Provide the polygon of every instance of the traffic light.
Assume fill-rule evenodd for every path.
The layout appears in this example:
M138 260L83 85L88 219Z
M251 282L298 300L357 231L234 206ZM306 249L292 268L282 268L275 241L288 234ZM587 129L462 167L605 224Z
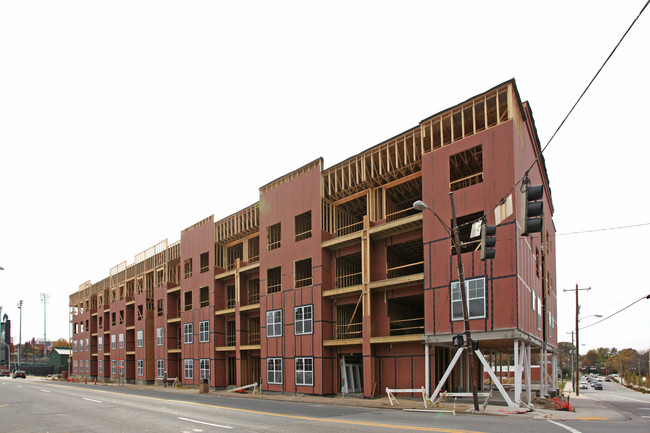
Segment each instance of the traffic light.
M494 248L496 244L496 230L497 226L486 225L488 223L484 220L481 227L481 253L480 257L483 261L487 259L494 259L496 250Z
M458 334L452 338L452 343L453 347L461 347L465 346L465 343L463 334Z
M523 236L527 236L531 233L542 232L542 222L543 204L542 200L543 194L543 185L525 185L522 194L521 234Z

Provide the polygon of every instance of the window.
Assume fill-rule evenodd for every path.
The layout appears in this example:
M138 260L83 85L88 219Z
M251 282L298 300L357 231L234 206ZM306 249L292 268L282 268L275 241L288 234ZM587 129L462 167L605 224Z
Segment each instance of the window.
M210 253L206 252L200 255L200 273L203 273L209 271L209 254Z
M138 305L137 308L137 320L139 321L143 319L143 305Z
M116 364L116 360L111 360L111 373L112 375L116 375L117 371Z
M100 316L98 318L98 328L101 329L103 328L103 318L104 317Z
M138 347L144 347L144 339L143 330L138 330L136 334L137 346Z
M209 287L205 286L207 287L204 287L200 288L200 308L207 307L209 306Z
M119 348L122 349L124 348L124 334L122 333L119 334L119 340L118 338L119 344Z
M193 379L193 359L185 359L184 362L184 378L187 379Z
M89 343L89 339L87 337L85 340L85 351L89 351L90 347Z
M90 371L90 360L86 360L85 363L86 369L86 373L89 373Z
M210 330L210 322L208 321L202 321L200 322L199 323L199 342L209 342L210 340L209 336Z
M78 362L79 361L75 360L73 362L73 372L78 372Z
M103 360L99 360L98 363L98 374L101 375L103 374Z
M282 336L282 310L275 310L266 312L266 329L267 337L277 337Z
M278 223L267 228L267 250L270 251L281 247L281 225L282 224Z
M311 211L295 216L295 240L296 242L312 237L311 228Z
M313 332L313 326L312 305L308 305L306 306L296 307L294 311L294 319L295 335L310 334Z
M205 379L210 380L210 360L208 359L200 359L200 379Z
M454 191L476 184L483 182L483 170L482 145L477 146L450 156L449 159L450 191Z
M124 310L120 310L119 313L119 323L122 324L124 323Z
M294 274L295 280L295 288L310 286L312 285L312 258L301 260L295 262L295 270Z
M538 330L542 330L542 298L538 296L537 301L537 324Z
M281 291L281 267L275 267L277 268L267 269L267 293L276 293Z
M313 358L295 358L295 384L298 385L309 386L313 386Z
M165 360L163 359L158 359L156 360L157 364L157 371L156 373L157 377L161 378L164 376L165 366Z
M188 278L192 276L192 260L191 258L184 260L184 278Z
M111 314L111 326L115 326L116 324L116 314L117 313L113 312Z
M163 314L163 300L161 299L159 300L157 300L157 316L162 316Z
M460 243L461 254L476 251L479 246L481 238L479 237L471 238L471 232L472 222L482 219L484 215L483 211L463 216L457 218L458 231ZM451 245L451 249L453 256L457 253L452 241ZM450 227L454 225L450 220Z
M470 319L481 318L485 317L485 278L465 280L466 288L468 315ZM452 320L463 320L462 298L460 290L460 283L457 281L451 283L451 296Z
M164 328L162 327L158 327L157 329L157 333L156 344L159 346L163 346L164 344Z
M187 311L191 311L192 309L192 293L191 291L187 291L184 295L184 310Z
M78 350L78 342L79 341L75 340L73 342L73 352L77 352Z
M282 358L268 358L267 361L267 384L282 384Z
M116 349L117 347L116 339L116 335L114 334L112 334L111 337L111 349Z
M189 344L193 343L193 323L187 323L185 324L184 325L184 342L185 344Z
M98 336L97 343L98 341L98 349L99 351L103 351L103 338L102 336Z
M144 376L144 362L142 359L138 359L137 362L137 375L140 376Z

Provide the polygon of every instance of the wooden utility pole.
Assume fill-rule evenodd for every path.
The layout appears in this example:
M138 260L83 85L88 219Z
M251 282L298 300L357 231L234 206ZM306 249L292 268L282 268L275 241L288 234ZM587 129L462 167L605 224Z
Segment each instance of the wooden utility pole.
M575 388L576 396L579 396L579 367L580 369L579 360L579 311L578 294L580 290L590 291L592 287L586 288L579 288L577 283L575 289L564 289L563 292L571 291L575 291L576 316L575 319L575 337L576 341L575 348L576 366L575 377L577 387Z
M453 196L453 192L449 192L450 197L452 217L452 227L451 229L452 239L456 253L462 304L463 315L465 328L465 337L467 346L467 350L469 358L469 370L470 384L473 398L474 410L478 412L479 408L476 381L475 356L471 337L467 301L466 287L464 275L464 270L461 252L461 245L459 236L459 232L456 220L455 208Z

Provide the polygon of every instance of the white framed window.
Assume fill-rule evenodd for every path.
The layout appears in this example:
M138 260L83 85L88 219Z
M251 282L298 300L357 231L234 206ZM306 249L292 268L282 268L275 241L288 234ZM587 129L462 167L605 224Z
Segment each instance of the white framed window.
M282 358L267 358L267 384L282 384Z
M470 319L482 318L486 317L485 300L485 278L480 278L465 280L466 290L468 315ZM451 306L452 320L463 320L462 298L460 288L460 284L457 280L451 283Z
M115 334L112 334L111 337L111 349L116 349L117 347L116 338L117 338Z
M136 334L137 346L138 347L143 347L144 345L144 335L143 330L138 330Z
M137 362L137 375L140 376L144 376L144 360L142 359L138 359Z
M199 323L199 342L209 342L210 340L209 336L210 334L210 322L208 321L202 321L200 322Z
M266 337L278 337L282 336L282 310L275 310L271 311L266 311Z
M313 332L313 305L306 305L304 306L295 307L294 312L294 321L295 335L312 334Z
M157 371L156 373L158 378L162 378L164 376L165 366L165 360L163 359L157 359Z
M309 357L303 358L295 358L295 384L298 385L309 386L313 386L313 358Z
M75 340L73 342L73 352L77 352L78 350L78 342L79 341Z
M75 360L73 362L73 372L78 372L78 362L79 361Z
M97 343L98 341L98 349L99 351L103 351L103 338L102 336L98 336Z
M537 297L537 324L538 330L542 330L542 320L543 316L542 309L542 301L541 297Z
M164 344L164 327L158 327L157 330L157 336L156 341L158 346L163 346Z
M87 360L85 361L86 373L88 373L90 372L90 360Z
M210 359L200 359L200 379L205 379L210 380Z
M111 360L111 373L112 375L116 375L117 371L116 360Z
M85 351L89 351L90 349L89 338L86 338L85 341Z
M187 344L192 344L193 342L193 323L185 323L184 326L184 343Z
M98 374L103 374L103 360L98 360Z
M119 342L119 348L121 349L125 347L124 344L124 333L120 333L119 336L118 340Z
M193 359L184 359L184 378L187 379L193 379Z

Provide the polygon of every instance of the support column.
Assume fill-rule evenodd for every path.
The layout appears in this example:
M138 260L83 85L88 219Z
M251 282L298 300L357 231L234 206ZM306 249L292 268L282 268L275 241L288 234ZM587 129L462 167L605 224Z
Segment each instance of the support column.
M430 365L429 344L425 342L424 346L425 352L425 385L426 395L430 395L429 390L430 392Z
M521 402L521 390L522 392L521 381L522 378L521 373L519 347L519 342L516 338L514 341L514 377L513 375L514 381L514 398L515 402Z
M368 232L370 225L368 216L366 215L363 220L363 228L361 242L362 274L362 335L363 365L363 394L365 398L370 398L373 394L375 383L374 358L372 352L372 347L370 341L372 333L371 302L371 296L369 287L370 279L370 238Z
M531 388L532 384L531 377L531 345L529 344L525 349L526 354L524 360L526 379L526 390L527 402L530 407L532 404Z

